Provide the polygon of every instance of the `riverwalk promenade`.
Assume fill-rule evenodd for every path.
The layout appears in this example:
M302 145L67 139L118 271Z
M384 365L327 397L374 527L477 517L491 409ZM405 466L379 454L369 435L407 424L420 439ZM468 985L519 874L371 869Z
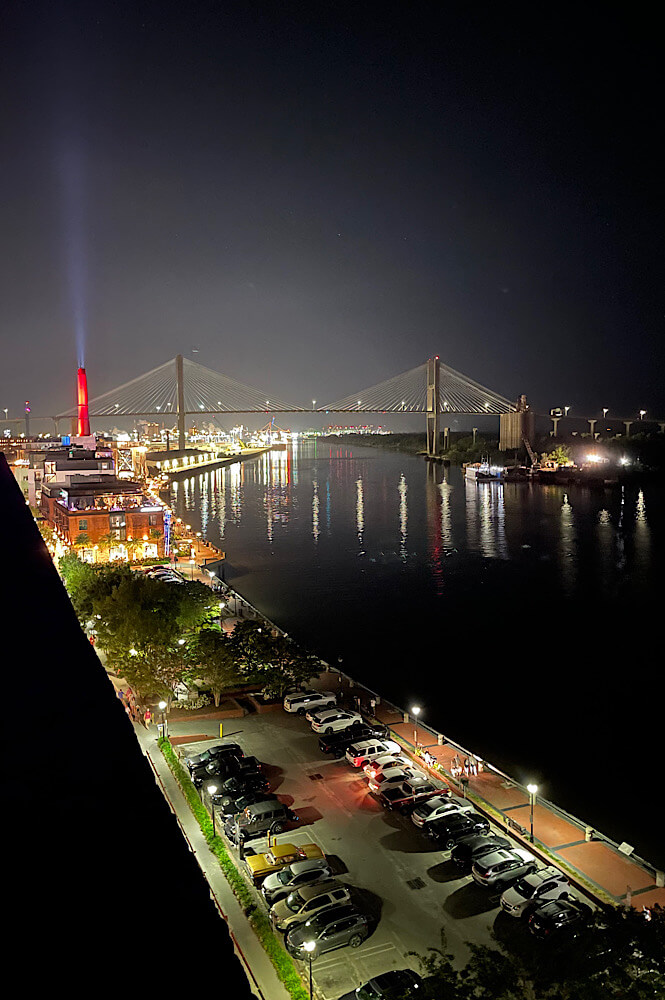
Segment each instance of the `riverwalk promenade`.
M534 839L531 844L531 796L525 787L451 739L415 721L402 710L382 700L379 694L364 687L335 669L321 675L320 684L338 691L338 698L347 705L370 705L375 700L374 717L390 728L391 733L420 764L445 779L469 798L494 821L548 863L553 862L565 870L580 889L606 902L643 908L655 905L665 906L665 890L662 873L643 859L624 853L617 844L552 803L536 796L533 806L533 823ZM466 760L469 766L459 774L459 768Z

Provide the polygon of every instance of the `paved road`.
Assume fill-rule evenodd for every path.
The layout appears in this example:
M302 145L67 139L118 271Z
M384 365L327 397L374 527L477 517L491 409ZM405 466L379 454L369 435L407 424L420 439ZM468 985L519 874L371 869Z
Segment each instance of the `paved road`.
M428 848L428 841L417 831L410 818L384 811L368 793L366 781L344 761L331 761L318 750L318 737L311 733L308 723L300 717L277 712L224 722L224 737L239 742L247 754L254 754L268 765L267 773L278 796L295 807L303 823L296 829L279 836L279 842L316 842L328 856L337 859L345 882L356 887L359 899L378 920L375 930L359 949L343 948L314 961L314 979L322 1000L332 1000L382 971L410 966L418 970L418 963L408 951L424 952L441 944L441 928L445 928L448 949L462 962L469 956L465 941L490 945L497 908L486 892L459 874L444 852ZM174 723L169 729L172 736L197 733L218 734L217 722ZM265 840L249 842L248 846L263 850ZM194 745L201 750L207 744L198 742Z

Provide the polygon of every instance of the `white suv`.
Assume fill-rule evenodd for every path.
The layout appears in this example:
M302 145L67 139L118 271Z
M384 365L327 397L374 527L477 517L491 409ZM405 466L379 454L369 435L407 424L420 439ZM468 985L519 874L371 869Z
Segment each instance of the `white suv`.
M525 876L513 885L504 891L501 897L501 907L508 914L514 917L526 916L533 908L568 895L567 890L570 884L567 878L556 868L548 866Z
M306 716L311 725L312 730L316 733L323 734L328 734L348 728L354 725L360 725L364 721L360 713L339 709L332 709L330 710L315 712L308 712Z
M383 740L367 740L352 744L346 751L346 759L348 763L357 768L363 767L373 759L388 754L399 754L401 748L399 744L389 739Z
M290 713L296 713L303 715L310 709L318 709L331 708L336 705L336 695L330 691L321 691L307 690L305 691L293 692L286 695L283 702L283 706L286 711Z

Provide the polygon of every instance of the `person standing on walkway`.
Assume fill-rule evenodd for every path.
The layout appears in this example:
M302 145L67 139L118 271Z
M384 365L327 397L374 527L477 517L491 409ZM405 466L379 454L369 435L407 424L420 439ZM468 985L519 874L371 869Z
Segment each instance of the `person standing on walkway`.
M150 726L152 721L152 716L150 710L146 709L144 716L144 723L147 730Z
M372 717L376 717L375 711L376 705L376 700L373 696L370 700L370 705Z

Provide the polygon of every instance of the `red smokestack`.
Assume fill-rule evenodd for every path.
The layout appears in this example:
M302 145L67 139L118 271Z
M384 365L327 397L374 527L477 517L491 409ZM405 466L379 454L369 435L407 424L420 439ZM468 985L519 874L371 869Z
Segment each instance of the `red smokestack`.
M90 426L88 404L88 397L87 378L85 368L79 368L77 372L77 385L78 427L77 432L79 436L90 436Z

